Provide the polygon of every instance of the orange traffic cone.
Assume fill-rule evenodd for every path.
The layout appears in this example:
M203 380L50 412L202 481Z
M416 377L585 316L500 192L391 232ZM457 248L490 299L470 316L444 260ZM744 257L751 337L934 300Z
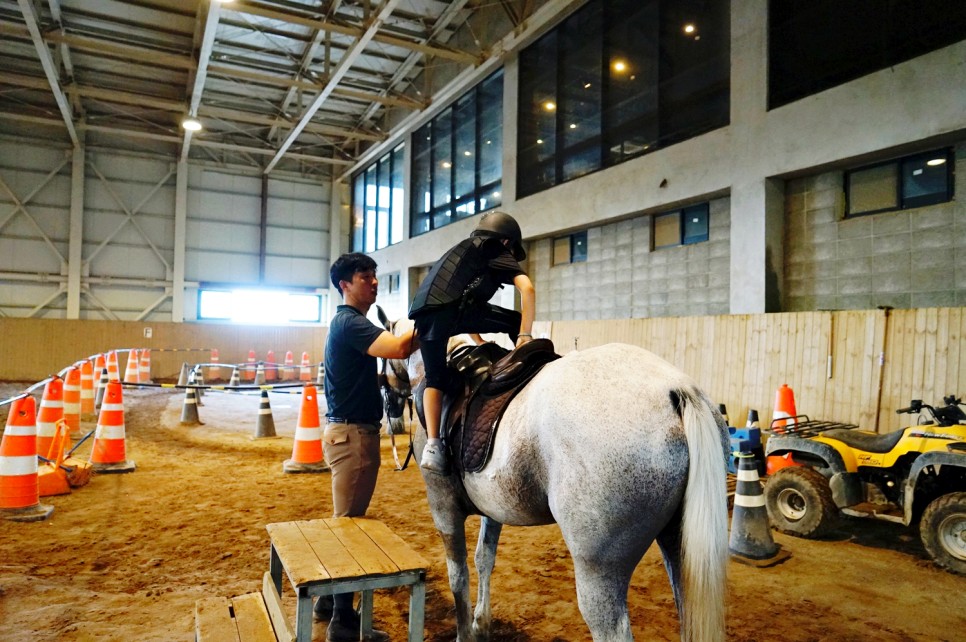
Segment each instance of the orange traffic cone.
M242 374L242 380L248 382L253 382L255 378L256 368L256 364L255 351L251 349L248 353L247 365Z
M295 379L294 362L294 357L292 351L287 351L285 357L281 379L286 381Z
M120 382L113 381L108 383L102 404L91 453L90 460L95 471L105 473L125 473L135 470L135 463L126 459L125 430L122 390Z
M67 371L63 388L63 416L69 430L69 435L79 438L81 435L80 423L81 405L81 373L79 368L75 367L71 367ZM41 448L39 452L44 452Z
M795 424L796 420L794 419L797 415L793 390L786 384L782 384L782 386L777 390L774 413L771 428L777 432L781 433L787 431L787 426Z
M290 473L317 473L329 470L324 460L322 445L317 393L315 387L310 384L304 387L302 393L302 400L295 435L292 458L283 462L283 472Z
M39 497L38 466L36 443L36 404L32 397L26 396L14 401L11 406L0 446L0 516L11 521L40 521L48 518L53 511L53 507L40 504Z
M142 383L151 383L151 376L150 372L151 370L150 349L142 349L140 353L139 367L138 369L139 381Z
M130 349L128 353L128 360L125 368L124 379L125 383L139 383L139 366L138 351L135 349Z
M81 406L80 410L82 416L89 417L95 414L94 372L92 363L89 359L85 359L81 364L81 385L80 402Z
M214 381L219 380L221 375L220 366L214 364L219 364L219 353L218 349L211 349L210 354L210 363L214 365L209 366L209 380Z
M121 381L120 377L118 359L116 351L111 351L107 352L106 364L108 375L108 382L117 381Z
M266 357L266 361L264 369L265 371L265 377L266 381L275 382L278 377L278 369L276 364L274 351L268 350Z
M68 494L71 492L66 468L63 464L64 458L64 439L67 438L68 429L62 418L54 425L54 433L49 450L44 452L47 460L38 464L38 488L40 497Z
M311 382L311 366L309 354L308 352L303 352L302 354L300 372L300 380L304 382Z
M55 436L57 421L63 419L64 414L63 391L63 381L58 377L54 377L45 384L36 422L37 438L37 453L47 455Z

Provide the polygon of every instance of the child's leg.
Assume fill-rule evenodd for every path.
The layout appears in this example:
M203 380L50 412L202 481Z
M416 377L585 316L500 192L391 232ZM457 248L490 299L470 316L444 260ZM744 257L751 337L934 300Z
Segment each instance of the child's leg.
M424 392L423 398L424 414L426 420L428 439L439 439L442 408L442 402L443 392L436 388L427 387Z

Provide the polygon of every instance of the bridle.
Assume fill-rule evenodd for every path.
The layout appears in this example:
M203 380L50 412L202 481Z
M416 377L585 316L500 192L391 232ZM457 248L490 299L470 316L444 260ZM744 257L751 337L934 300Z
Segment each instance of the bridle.
M413 439L413 398L411 390L408 394L404 394L390 387L387 371L390 360L383 358L382 371L379 375L379 384L383 394L385 414L389 420L398 419L403 419L405 409L408 403L409 411L409 446L404 461L401 461L395 438L395 434L390 425L389 432L393 455L396 466L395 471L405 470L414 454ZM398 369L392 368L397 380L403 381L403 374ZM408 371L405 380L408 385Z

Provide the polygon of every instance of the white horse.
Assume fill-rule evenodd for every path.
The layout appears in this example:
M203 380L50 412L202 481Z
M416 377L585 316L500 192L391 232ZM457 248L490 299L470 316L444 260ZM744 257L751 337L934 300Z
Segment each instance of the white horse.
M727 429L718 411L690 378L654 354L632 345L611 344L573 353L546 365L509 405L501 421L489 461L480 472L443 476L423 471L433 520L444 541L450 586L455 599L459 641L488 640L491 622L490 581L502 524L524 526L557 523L573 559L579 608L595 642L632 641L626 596L633 571L655 538L661 548L679 616L682 640L705 642L723 640L728 549L726 477ZM386 396L391 422L401 422L403 401L424 377L421 356L417 351L407 362L389 362ZM476 608L471 619L465 521L471 513L483 516L474 562L479 576ZM427 436L424 429L415 431L414 448L418 460Z

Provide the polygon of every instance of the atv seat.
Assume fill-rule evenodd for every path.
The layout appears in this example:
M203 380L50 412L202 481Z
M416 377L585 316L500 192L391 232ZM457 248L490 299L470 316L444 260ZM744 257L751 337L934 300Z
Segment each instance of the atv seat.
M890 433L880 434L857 430L841 429L834 429L822 433L822 437L838 440L849 446L863 451L882 454L890 452L903 437L904 431L900 430Z

